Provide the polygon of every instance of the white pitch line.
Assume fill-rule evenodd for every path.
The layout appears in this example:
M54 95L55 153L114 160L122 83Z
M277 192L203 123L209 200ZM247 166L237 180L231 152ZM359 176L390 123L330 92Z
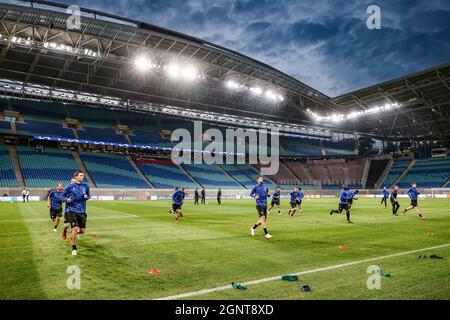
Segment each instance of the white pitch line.
M431 247L413 250L372 258L365 259L342 264L334 265L310 270L293 273L289 273L289 275L297 275L297 276L319 272L342 268L355 265L374 261L384 259L406 255L423 251L436 249L445 247L450 246L450 242L446 244ZM175 300L194 296L199 295L208 294L213 292L226 290L228 289L232 289L231 285L224 286L197 291L176 295L155 299L158 300ZM277 280L281 280L282 275L250 281L245 283L245 285L251 285L263 283Z

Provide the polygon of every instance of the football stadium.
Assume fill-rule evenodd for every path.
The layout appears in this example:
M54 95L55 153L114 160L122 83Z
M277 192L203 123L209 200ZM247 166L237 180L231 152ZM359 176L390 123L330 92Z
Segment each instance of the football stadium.
M450 62L421 70L334 97L327 95L273 67L241 53L195 37L124 16L47 1L1 1L0 6L0 300L151 300L356 300L449 300L450 290Z

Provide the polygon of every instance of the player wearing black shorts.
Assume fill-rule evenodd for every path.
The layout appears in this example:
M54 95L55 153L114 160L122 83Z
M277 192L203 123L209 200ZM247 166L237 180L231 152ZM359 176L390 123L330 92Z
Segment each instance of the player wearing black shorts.
M67 211L66 218L72 229L70 240L70 244L72 245L72 255L77 255L77 240L78 234L82 234L85 232L87 219L86 201L90 199L90 193L89 186L83 182L84 178L84 173L81 171L76 171L74 175L75 182L70 184L62 193L61 198L66 203Z
M251 191L250 196L256 200L256 206L257 212L259 216L259 219L255 225L251 229L251 233L254 237L256 228L260 225L262 225L265 235L265 239L269 239L273 237L268 233L267 228L266 222L267 216L267 199L270 195L268 188L264 182L264 178L261 176L257 178L257 185L254 186Z
M343 186L342 184L342 189L339 196L339 209L337 210L332 210L330 211L330 215L334 214L332 213L340 213L344 210L346 211L347 223L352 224L350 223L354 223L350 220L351 205L349 205L349 201L352 197L352 195L347 186L344 184Z
M175 215L175 220L179 221L177 220L182 217L183 217L182 211L181 211L184 200L186 195L185 191L185 187L181 187L180 189L176 190L172 196L172 211Z
M269 209L268 210L268 214L270 214L271 209L276 205L278 210L278 214L279 216L281 215L281 211L280 202L281 191L279 186L277 186L274 193L272 195L271 205Z
M390 200L392 207L392 213L394 216L398 216L397 212L400 206L397 198L398 196L398 186L394 186L393 190L390 196Z
M48 204L47 206L50 210L50 217L54 225L53 231L56 232L62 216L62 201L61 196L63 189L63 185L60 183L58 183L56 189L52 189L48 194L47 199Z
M409 207L402 211L402 215L405 215L407 211L411 210L415 208L416 211L421 219L425 219L425 215L422 214L419 208L418 203L418 197L420 193L420 192L417 191L416 187L416 183L413 183L410 188L409 188L407 193L411 200L411 203Z

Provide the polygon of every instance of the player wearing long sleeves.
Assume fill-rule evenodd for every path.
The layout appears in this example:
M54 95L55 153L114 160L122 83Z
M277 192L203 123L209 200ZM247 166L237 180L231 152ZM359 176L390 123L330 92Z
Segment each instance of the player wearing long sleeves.
M386 187L384 187L382 192L383 194L383 196L380 204L382 205L384 203L386 209L387 205L387 200L389 197L389 192Z
M175 220L179 221L179 218L183 217L183 215L181 209L186 195L185 191L185 187L181 187L181 188L176 190L172 196L172 210L175 215Z
M418 203L418 197L420 193L417 191L416 187L416 183L413 183L410 188L409 188L407 193L410 198L411 202L410 206L404 210L402 211L402 215L405 215L407 211L408 211L415 208L417 210L416 211L421 219L425 219L425 215L422 214L419 208Z
M267 200L270 196L270 194L267 186L264 182L264 178L261 176L257 178L257 185L254 186L251 191L250 196L256 200L256 206L257 212L259 216L259 220L256 223L251 229L251 235L254 236L256 228L260 225L262 225L265 235L265 239L269 239L273 237L268 233L267 228L266 222L267 216Z
M296 213L299 208L300 210L300 214L302 210L301 206L304 195L299 186L299 188L295 188L290 194L290 202L291 208L289 211L288 216L291 218Z
M398 194L398 186L394 186L394 188L390 196L390 200L392 207L392 214L395 216L399 215L397 213L397 212L400 206L397 198Z
M74 175L75 182L70 184L62 193L61 196L62 201L66 203L67 218L68 222L72 228L70 243L72 246L72 255L77 255L77 235L85 233L87 218L87 210L86 203L90 198L90 193L89 186L84 182L84 173L81 171L76 171Z
M350 217L351 205L349 205L349 201L352 197L352 195L349 189L346 185L343 185L339 197L339 209L337 210L331 210L330 213L331 216L334 213L339 213L343 211L344 210L346 211L347 223L353 223L350 219Z

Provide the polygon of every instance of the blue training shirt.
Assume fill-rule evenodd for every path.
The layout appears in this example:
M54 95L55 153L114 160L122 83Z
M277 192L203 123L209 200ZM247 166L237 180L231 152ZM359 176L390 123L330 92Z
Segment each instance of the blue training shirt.
M258 195L258 199L256 199L256 205L261 206L267 206L267 198L271 196L269 195L268 194L268 189L267 185L263 183L264 184L259 184L254 186L251 191L250 195L252 198L256 198Z
M172 202L177 205L182 205L185 197L185 192L181 190L176 190L172 196Z
M351 197L351 191L350 193L349 189L342 189L339 196L340 200L339 204L342 205L347 205L348 203L348 201Z
M51 209L55 209L57 210L62 209L62 202L61 195L63 191L59 192L55 189L52 189L50 192L48 197L50 198L50 207Z
M302 201L304 197L304 193L301 191L300 190L297 194L298 199L301 201Z
M272 196L272 202L278 202L280 199L280 192L274 192Z
M411 200L417 200L418 198L419 193L416 188L412 187L409 188L407 193Z
M291 193L290 191L290 201L291 203L295 203L298 196L298 192L296 192L292 191Z
M389 191L387 189L383 189L383 196L387 198L388 196L389 198Z
M91 198L90 193L89 186L85 183L72 183L62 192L61 197L62 201L66 202L66 207L66 212L81 213L86 213L86 201ZM67 202L70 197L71 202ZM87 199L84 198L84 195L86 195Z

